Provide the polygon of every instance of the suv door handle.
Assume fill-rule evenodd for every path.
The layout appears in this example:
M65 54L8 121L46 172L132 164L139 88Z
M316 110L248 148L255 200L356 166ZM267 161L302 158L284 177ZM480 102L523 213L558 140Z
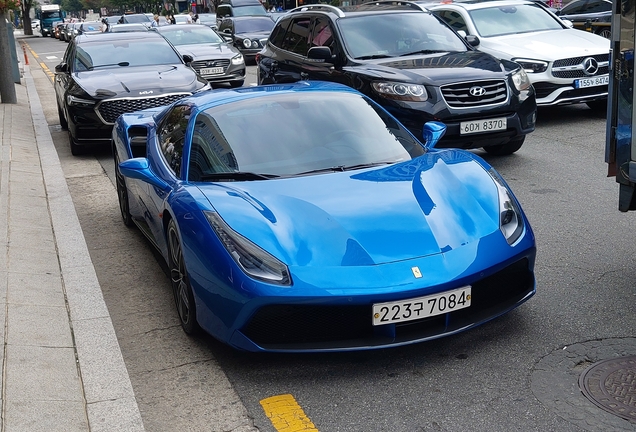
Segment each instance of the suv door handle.
M301 72L300 75L301 80L308 80L309 78L309 74L304 72Z

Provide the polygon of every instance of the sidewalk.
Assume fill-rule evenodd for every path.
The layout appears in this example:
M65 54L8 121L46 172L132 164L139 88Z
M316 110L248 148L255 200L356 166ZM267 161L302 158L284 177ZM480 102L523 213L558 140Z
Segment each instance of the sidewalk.
M87 248L66 182L28 66L22 62L21 50L18 46L22 82L16 86L18 105L0 104L0 243L5 249L0 255L0 300L5 302L0 314L4 327L2 334L2 412L0 428L6 432L23 431L143 431L144 427L132 387L108 311Z

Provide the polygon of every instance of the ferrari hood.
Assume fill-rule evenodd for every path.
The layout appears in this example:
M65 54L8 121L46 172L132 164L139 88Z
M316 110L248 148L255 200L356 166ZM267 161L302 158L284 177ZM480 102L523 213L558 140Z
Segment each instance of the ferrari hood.
M483 167L468 154L452 150L428 153L414 160L385 167L261 181L221 183L200 186L201 190L229 226L289 265L308 266L352 266L388 263L442 253L476 241L499 230L497 190L493 180Z
M159 65L139 67L120 67L76 73L77 82L90 96L98 98L117 96L128 96L132 97L148 95L157 95L166 93L187 92L193 92L196 88L197 79L195 72L184 65Z
M525 58L548 61L553 61L559 59L605 54L609 53L610 45L609 40L595 34L575 29L564 29L551 31L535 32L530 36L528 34L508 35L499 37L481 38L480 49L502 58Z

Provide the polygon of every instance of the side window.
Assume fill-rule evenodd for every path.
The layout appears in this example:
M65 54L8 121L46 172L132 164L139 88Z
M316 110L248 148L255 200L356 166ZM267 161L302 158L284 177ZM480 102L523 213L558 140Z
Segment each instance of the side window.
M576 1L571 3L566 6L561 10L561 14L564 15L580 14L585 12L587 5L588 1Z
M281 48L299 55L306 56L308 49L309 26L310 18L306 17L301 17L292 20L290 26L285 35Z
M448 10L443 10L441 11L436 11L435 14L437 15L455 30L458 31L463 31L469 34L467 26L463 17L458 13L454 11Z
M309 48L317 46L325 46L330 48L333 54L335 47L333 33L330 22L326 17L320 17L316 19L312 34L309 41Z
M273 30L269 37L269 43L270 43L277 47L282 47L286 31L287 26L290 22L286 20L278 23Z
M232 10L231 6L227 5L218 5L216 9L216 13L218 17L232 16Z
M591 0L588 4L586 9L586 13L595 13L606 12L611 11L611 4L602 0Z
M186 131L191 111L190 106L185 105L181 105L173 108L164 121L160 128L159 135L159 139L160 149L167 163L178 178L181 171L183 150Z

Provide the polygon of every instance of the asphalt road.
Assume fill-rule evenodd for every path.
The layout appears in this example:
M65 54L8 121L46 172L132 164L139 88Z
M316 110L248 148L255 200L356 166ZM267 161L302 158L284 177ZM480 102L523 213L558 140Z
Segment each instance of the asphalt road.
M622 214L617 211L618 185L606 176L604 159L605 119L582 105L540 110L537 127L517 154L507 157L494 157L475 151L495 166L513 188L532 224L537 240L537 295L515 311L469 332L407 347L357 353L309 355L258 355L236 352L207 337L190 338L181 331L173 307L169 280L150 246L136 229L128 229L120 222L109 149L98 149L82 157L71 157L65 133L60 130L50 78L36 64L31 66L68 183L136 394L147 431L250 431L251 421L260 431L275 431L260 404L263 399L282 394L292 395L319 431L559 431L600 430L593 421L608 419L602 430L636 430L635 425L604 412L585 400L575 407L562 405L558 400L578 396L573 381L582 362L562 359L571 346L583 346L578 355L589 363L607 357L631 354L635 326L636 260L636 214ZM53 70L67 45L62 42L39 38L27 40L46 68ZM562 363L570 372L566 378L545 378L545 363ZM252 66L246 86L255 80ZM617 341L627 348L616 349Z

